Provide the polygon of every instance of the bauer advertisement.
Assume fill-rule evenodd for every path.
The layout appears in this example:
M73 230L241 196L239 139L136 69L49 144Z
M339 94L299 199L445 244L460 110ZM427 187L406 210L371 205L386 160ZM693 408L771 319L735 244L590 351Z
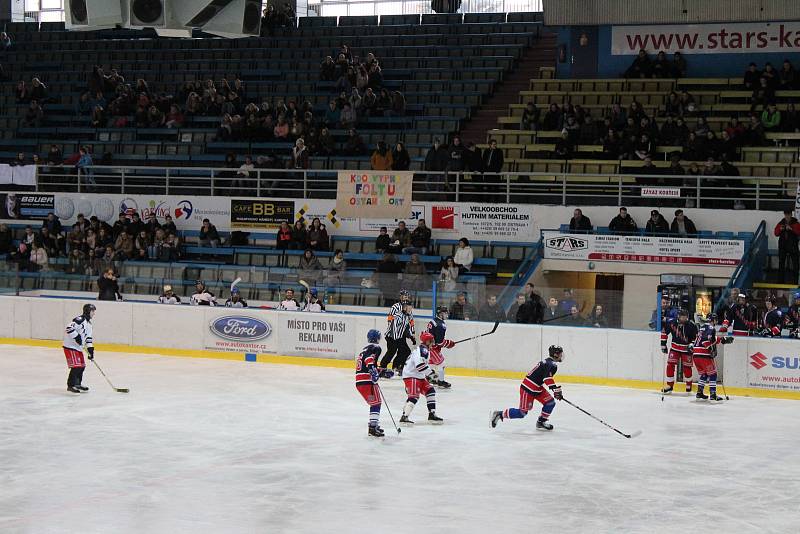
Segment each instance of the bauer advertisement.
M546 230L543 234L544 240L544 258L549 259L563 259L637 263L660 263L730 267L738 265L744 253L744 240L702 239L641 236L567 234Z

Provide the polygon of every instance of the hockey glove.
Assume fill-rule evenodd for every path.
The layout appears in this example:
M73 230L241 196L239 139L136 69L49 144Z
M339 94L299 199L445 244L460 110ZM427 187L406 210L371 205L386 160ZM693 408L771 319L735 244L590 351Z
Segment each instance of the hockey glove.
M689 344L687 348L689 353L692 354L695 347L694 344Z
M452 348L455 346L455 342L454 342L451 340L446 339L441 343L441 347L444 348Z
M413 345L416 346L417 344L417 342L414 336L411 336L409 337Z
M434 371L433 371L427 375L427 379L429 383L434 383L438 381L438 374Z
M93 360L94 358L94 347L87 347L88 357L89 360Z
M665 354L669 353L668 352L666 345L662 345L661 348L661 352Z
M374 367L369 370L371 377L373 383L377 383L379 379L380 375L380 373L377 368Z
M552 388L553 396L559 401L563 399L562 389L560 386L556 386Z
M724 344L730 344L734 342L734 337L727 336L729 337L725 337L721 338L721 343Z

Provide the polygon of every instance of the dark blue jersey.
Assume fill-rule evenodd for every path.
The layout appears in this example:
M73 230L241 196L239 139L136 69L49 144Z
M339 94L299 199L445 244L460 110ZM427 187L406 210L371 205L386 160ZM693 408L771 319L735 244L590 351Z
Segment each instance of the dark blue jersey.
M545 385L551 389L555 388L556 384L553 378L557 371L556 361L549 357L538 363L526 376L522 383L521 387L533 394L537 394L543 390Z
M778 308L774 308L771 310L766 312L763 319L763 326L768 331L767 334L774 337L780 337L784 319L782 312Z
M440 344L444 341L447 327L445 321L438 317L434 317L428 324L426 328L427 332L433 335L435 344Z
M356 385L369 384L373 383L372 377L370 371L374 369L377 371L376 363L382 351L381 347L376 344L368 344L360 353L356 361Z

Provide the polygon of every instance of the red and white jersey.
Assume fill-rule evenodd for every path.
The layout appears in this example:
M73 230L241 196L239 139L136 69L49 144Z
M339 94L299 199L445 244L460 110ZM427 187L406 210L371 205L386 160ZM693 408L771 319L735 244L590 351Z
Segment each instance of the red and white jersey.
M425 379L432 371L428 364L429 352L427 348L423 346L418 346L410 355L406 361L402 374L403 378L414 378Z
M82 351L84 346L89 347L93 347L93 330L91 322L83 316L76 317L67 325L63 341L63 347L78 351Z
M451 340L446 339L440 344L434 344L430 347L429 352L429 363L436 366L444 364L444 357L442 353L442 348L451 348L456 344Z

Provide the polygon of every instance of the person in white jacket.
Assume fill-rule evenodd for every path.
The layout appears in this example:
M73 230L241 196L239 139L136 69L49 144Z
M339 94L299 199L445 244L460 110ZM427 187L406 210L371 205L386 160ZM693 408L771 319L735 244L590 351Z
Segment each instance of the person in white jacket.
M400 420L401 424L411 425L415 423L408 418L419 400L420 394L425 395L428 409L428 420L433 424L441 424L444 420L436 415L436 392L431 383L438 381L438 374L428 365L429 349L434 342L434 336L428 332L423 332L420 336L420 344L411 354L406 361L402 373L408 398Z
M474 260L474 255L467 238L461 238L458 243L458 247L454 256L454 261L459 270L459 274L470 271Z

